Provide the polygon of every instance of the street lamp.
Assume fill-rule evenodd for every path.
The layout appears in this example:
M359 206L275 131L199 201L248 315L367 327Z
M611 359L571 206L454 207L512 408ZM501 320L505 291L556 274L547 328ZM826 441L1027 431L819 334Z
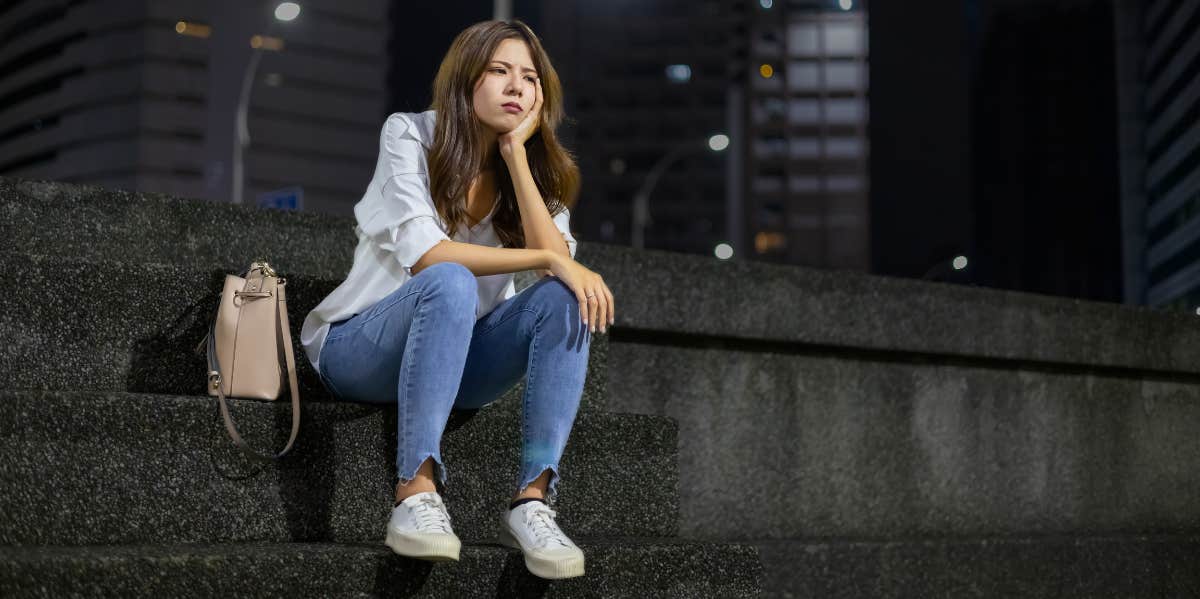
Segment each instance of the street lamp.
M921 279L926 280L933 279L935 275L939 275L945 268L948 264L955 271L961 271L967 268L969 261L967 257L963 255L956 255L953 259L940 261L932 266L922 275Z
M651 221L648 209L649 198L651 193L666 170L681 158L686 155L707 149L716 152L724 151L729 145L729 136L722 134L717 134L710 137L703 147L693 141L689 141L677 146L664 155L653 165L642 184L634 195L633 202L632 227L631 236L633 247L637 249L644 249L644 229Z
M244 70L235 116L236 136L234 145L231 174L232 178L232 203L238 204L242 203L244 176L244 150L250 145L250 137L247 122L248 105L255 75L264 49L278 50L282 47L277 44L273 45L271 35L277 22L291 22L298 17L301 11L301 6L293 2L282 2L274 9L274 19L269 22L266 34L261 36L254 36L251 41L252 55Z

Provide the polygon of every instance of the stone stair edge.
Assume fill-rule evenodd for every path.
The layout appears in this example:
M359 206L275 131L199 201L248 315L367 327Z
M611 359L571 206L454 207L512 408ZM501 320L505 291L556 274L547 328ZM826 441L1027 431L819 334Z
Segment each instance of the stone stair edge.
M166 207L184 207L225 212L231 214L270 215L269 218L281 218L285 220L295 220L303 224L322 224L332 226L353 226L353 219L316 212L272 210L247 204L236 204L214 201L203 198L187 197L163 193L111 188L89 183L73 183L34 178L0 175L0 193L13 190L21 200L30 199L41 201L77 201L82 198L101 198L105 201L134 205L140 203L154 203Z
M104 256L64 256L44 253L10 252L0 251L0 260L25 260L43 266L59 263L83 267L92 266L114 268L147 268L188 272L239 274L258 259L249 257L245 262L231 263L182 264L175 262L150 260L135 262L127 260L114 259ZM286 271L278 271L285 278L304 278L326 283L339 282L344 279L332 277L321 273L302 273L292 274ZM273 262L267 257L263 257L269 263Z
M979 294L980 297L1004 297L1024 298L1057 305L1121 313L1142 318L1157 319L1182 325L1194 324L1194 317L1188 314L1163 309L1044 295L1008 290L925 282L842 270L826 271L801 266L755 263L752 268L773 269L786 273L795 270L802 270L821 277L848 277L866 280L888 281L893 284L921 288L935 286L944 291ZM133 262L105 257L85 256L63 256L43 253L11 252L0 251L0 256L43 264L57 262L79 265L93 265L124 268L148 267L193 272L238 274L254 260L249 258L245 263L229 264L209 263L192 265L169 261L157 261ZM663 327L661 323L644 322L640 323L625 323L626 326L653 333L658 332L706 335L732 339L790 341L743 331L708 329L682 329L678 327ZM640 250L604 245L602 252L632 255L637 254L656 255L665 260L691 260L704 263L709 261L693 255L656 250ZM295 277L311 278L320 282L341 282L341 278L301 273ZM280 272L286 279L288 272Z
M34 396L76 401L124 401L134 405L148 401L165 402L188 407L193 404L207 408L215 406L219 400L216 396L110 390L80 390L0 387L0 397L13 396ZM611 420L616 419L650 425L678 427L677 421L670 416L628 412L614 412L606 410L586 410L581 406L578 416L593 419ZM367 413L379 410L395 410L395 406L382 406L357 402L342 401L328 398L308 400L302 398L300 403L302 410L305 405L318 405L325 409ZM227 398L231 411L265 409L290 411L290 400L286 395L274 401L237 398ZM516 411L517 405L500 405L503 399L484 407L482 411L510 414ZM0 403L0 414L4 413L4 406Z
M12 375L8 383L18 388L41 387L42 382L60 389L79 384L97 390L102 388L160 392L203 391L203 358L193 352L215 310L224 277L236 273L231 269L170 264L134 264L111 260L84 260L56 256L10 254L8 291L0 306L9 306L6 323L22 335L40 326L45 332L30 337L24 349L12 348L0 352L0 362L8 361ZM338 282L319 275L292 275L280 273L289 280L288 315L302 396L326 393L300 345L300 333L307 314ZM584 392L586 409L604 407L607 382L603 368L607 353L608 335L593 337ZM85 306L94 308L90 318L82 319L76 309L79 301L69 296L79 294ZM187 380L170 378L172 371L190 373ZM110 345L97 352L97 340ZM40 352L44 359L33 359L31 351ZM140 318L134 318L132 310L140 312Z
M842 546L883 547L904 545L909 546L920 545L937 546L960 545L1012 545L1075 542L1079 543L1132 541L1145 542L1174 542L1183 541L1200 543L1200 528L1173 530L1052 532L991 534L937 534L901 535L881 537L808 536L779 538L734 538L682 537L687 539L753 545L758 547L775 545Z
M1156 314L1165 313L1175 315L1172 311L1147 307L1057 296L973 285L959 285L918 280L902 277L867 273L846 269L826 269L807 266L754 261L739 261L726 264L708 257L657 249L645 249L637 250L623 246L589 241L587 246L603 253L611 253L627 257L641 255L660 260L679 260L727 269L736 264L739 270L750 270L763 273L802 273L807 276L847 278L862 281L883 282L909 289L925 288L950 289L967 294L980 294L1095 307L1101 309L1120 309ZM353 227L354 218L314 212L270 210L250 206L211 201L201 198L188 198L162 193L114 189L88 183L69 183L50 180L0 175L0 184L42 186L59 189L72 188L87 192L112 195L114 199L130 203L141 201L159 202L166 206L180 202L201 203L206 209L259 214L264 212L286 220L312 220L340 226Z
M1028 362L1071 367L1092 367L1200 374L1200 363L1191 358L1200 346L1200 327L1195 326L1196 315L1165 309L1045 295L1019 291L923 281L858 272L756 262L730 262L657 250L588 246L586 256L604 267L603 272L617 299L615 332L632 332L631 343L661 332L681 336L673 343L701 343L705 337L728 341L923 355L970 359ZM637 285L638 281L655 281L656 290L646 290ZM662 302L668 300L687 309L663 309Z
M724 267L731 265L763 273L802 273L806 276L848 278L863 281L884 282L910 289L925 288L952 289L961 293L991 295L1040 301L1063 302L1080 306L1092 306L1102 309L1123 309L1153 313L1176 314L1167 310L1138 306L971 285L958 285L917 280L903 277L866 273L848 269L826 269L807 266L754 261L731 262L727 265L705 256L655 249L636 250L623 246L589 241L586 246L602 252L630 256L642 255L661 260L681 260L710 266L720 263ZM96 194L110 194L113 199L132 204L141 201L151 201L171 205L180 202L200 203L205 209L257 214L269 214L280 219L322 222L338 226L353 227L354 218L314 212L269 210L247 205L238 205L199 198L181 197L163 193L114 189L88 183L69 183L50 180L0 175L0 185L7 183L16 186L42 186L61 190L71 188Z
M303 420L293 452L281 460L264 463L246 459L228 437L213 398L120 392L86 392L0 389L0 444L8 457L0 468L0 500L5 512L25 515L0 524L0 545L25 546L53 545L68 537L81 544L118 544L165 540L185 544L212 538L221 542L301 540L368 541L380 536L390 503L388 488L395 483L396 408L337 402L321 402L301 408ZM569 483L560 488L566 529L585 535L677 534L678 509L676 457L678 427L670 418L580 411L561 465ZM511 495L520 455L520 412L488 406L473 417L451 415L441 447L451 474L445 496L459 520L458 533L465 539L488 539L494 510L501 509ZM260 452L280 450L290 428L290 403L237 399L229 408L246 443ZM219 504L233 502L219 509L173 513L173 503ZM77 531L60 511L86 513L87 527ZM632 447L642 459L628 465L614 447ZM62 482L43 478L47 469L66 478ZM121 483L116 486L100 484L107 477ZM653 476L662 484L639 483Z
M707 257L657 250L640 250L580 240L579 259L604 274L618 299L616 330L679 333L722 338L759 340L803 345L1129 369L1200 374L1200 365L1189 357L1200 344L1200 331L1191 326L1193 315L1161 309L1058 297L1017 291L930 282L856 272L749 261L724 262ZM688 310L663 309L661 294L644 286L646 280L655 281L655 289L674 289L671 299ZM330 224L349 225L352 219L333 216L288 214L269 218L314 218ZM344 267L326 255L311 267L328 275ZM141 197L170 198L133 192L113 192L133 204ZM754 302L731 283L752 283ZM42 182L26 184L66 190L73 184ZM103 188L87 187L90 192L103 194Z
M579 539L587 560L587 571L583 577L557 581L538 579L526 570L519 551L496 544L464 544L460 562L436 564L400 557L383 545L315 543L205 545L158 547L153 546L53 548L27 553L18 548L0 547L0 590L20 596L59 596L65 592L121 596L167 592L188 596L211 596L231 592L241 596L273 596L318 593L323 596L410 596L459 597L463 596L648 597L760 597L763 573L757 550L753 546L686 542L657 543L632 537L629 541L600 543Z
M1000 539L988 537L957 541L897 540L874 542L815 542L804 539L786 540L761 540L755 543L764 567L764 597L822 597L832 599L864 599L868 597L1023 597L1031 599L1057 599L1061 597L1112 597L1145 598L1194 596L1200 585L1200 533L1146 535L1050 535Z
M383 543L359 542L287 541L237 541L239 542L161 543L93 544L73 545L0 545L0 560L9 560L29 555L45 555L66 554L90 551L110 553L114 555L137 553L143 551L209 551L220 550L252 552L256 548L264 547L284 550L309 548L362 549L389 551ZM659 536L624 536L620 537L602 536L572 535L572 540L584 547L610 548L633 547L716 547L757 551L758 542L731 540L697 539ZM494 548L506 551L512 550L494 540L477 540L463 539L462 548Z

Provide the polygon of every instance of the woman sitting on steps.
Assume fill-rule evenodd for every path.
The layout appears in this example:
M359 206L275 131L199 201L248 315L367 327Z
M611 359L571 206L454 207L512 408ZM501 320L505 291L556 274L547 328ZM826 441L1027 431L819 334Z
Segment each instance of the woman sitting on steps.
M523 447L516 492L501 520L500 540L522 551L529 571L546 579L579 576L584 573L584 555L556 524L552 508L562 454L574 421L584 385L591 332L605 332L614 319L614 297L600 276L574 260L576 243L569 229L569 211L580 189L578 168L556 139L555 129L563 118L561 84L537 36L521 21L489 21L473 25L456 36L434 80L432 111L392 114L383 125L375 174L355 209L358 242L349 276L306 317L300 339L310 361L335 399L398 406L396 504L387 527L387 544L398 554L429 560L458 560L461 547L439 492L447 481L439 445L451 409L477 409L492 402L526 376L522 408ZM520 294L514 293L513 272L536 269L543 277Z

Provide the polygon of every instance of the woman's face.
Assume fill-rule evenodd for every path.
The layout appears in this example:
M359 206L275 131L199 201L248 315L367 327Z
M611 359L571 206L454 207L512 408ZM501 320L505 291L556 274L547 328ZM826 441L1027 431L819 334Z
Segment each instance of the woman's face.
M507 133L516 127L528 114L535 104L537 74L534 69L530 51L522 39L504 39L496 50L476 85L473 98L473 106L476 115L485 126L498 134ZM505 107L506 103L516 108Z

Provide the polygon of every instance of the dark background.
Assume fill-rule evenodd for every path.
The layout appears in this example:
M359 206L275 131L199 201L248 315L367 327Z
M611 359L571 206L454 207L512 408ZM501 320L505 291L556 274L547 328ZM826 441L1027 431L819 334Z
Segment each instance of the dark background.
M1122 302L1112 7L1108 1L930 0L919 2L876 2L869 3L870 93L871 271L878 274L920 278L932 269L934 279L1105 301ZM469 24L491 17L491 2L459 3L453 13L434 3L414 3L394 12L393 65L390 70L391 108L403 111L422 111L429 103L428 85L453 36ZM542 29L569 25L542 21L540 1L515 2L513 13L549 41ZM970 256L971 266L961 273L937 267L959 254ZM546 44L561 73L572 67L558 58L570 54ZM588 163L588 146L572 148ZM587 137L588 122L575 124Z
M931 1L916 3L877 2L871 3L871 145L873 270L880 274L919 276L931 265L961 252L973 258L971 269L952 279L989 286L1108 301L1121 301L1120 238L1112 7L1101 0L1034 2L1015 0Z

